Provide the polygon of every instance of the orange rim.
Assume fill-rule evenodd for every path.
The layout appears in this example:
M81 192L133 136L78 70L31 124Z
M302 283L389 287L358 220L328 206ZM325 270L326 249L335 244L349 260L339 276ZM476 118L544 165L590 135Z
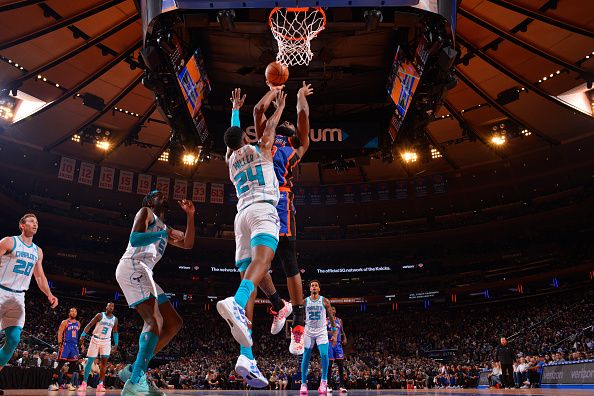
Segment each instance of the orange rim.
M325 28L326 22L326 15L322 7L291 7L287 8L279 7L275 7L271 12L269 16L268 23L272 31L276 34L282 37L287 40L300 41L309 40L309 37L295 37L287 36L280 34L277 30L276 32L272 23L272 18L275 13L281 9L285 9L289 12L306 12L312 9L314 9L322 14L323 20L322 26L316 31L311 33L314 37L321 31Z

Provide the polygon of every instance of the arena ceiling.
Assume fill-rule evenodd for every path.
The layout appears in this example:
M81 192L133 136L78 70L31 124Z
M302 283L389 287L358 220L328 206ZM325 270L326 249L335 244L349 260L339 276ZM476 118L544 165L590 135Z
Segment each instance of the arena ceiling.
M428 128L430 139L443 156L431 161L406 164L397 156L390 164L376 158L360 162L357 167L341 173L310 163L302 164L301 175L304 184L355 182L404 178L420 174L445 173L489 163L503 162L539 150L545 152L559 145L580 140L587 144L594 133L592 109L594 98L586 82L594 80L594 2L578 0L462 0L459 7L456 40L461 54L456 66L457 86L448 92L443 106ZM187 169L156 160L169 143L170 129L156 108L153 93L142 85L143 70L137 60L142 43L141 23L136 3L132 0L43 1L35 0L0 0L0 88L15 89L46 105L30 116L4 127L0 138L42 150L124 169L158 174L190 176L204 180L226 180L227 172L224 162L217 160L199 164L197 169ZM207 35L208 47L205 51L209 77L222 88L213 94L212 101L223 113L229 88L235 83L254 88L260 84L260 76L248 69L262 70L269 60L264 52L240 26L233 32L223 32L216 23L211 23ZM361 94L352 100L339 93L317 99L312 118L330 110L344 113L370 110L370 105L386 100L367 96L364 87L377 81L378 75L373 68L389 69L383 58L366 55L365 51L383 44L381 33L351 35L347 44L334 51L325 66L340 68L353 75ZM72 136L91 123L110 131L111 147L106 151L72 141ZM508 121L531 133L498 146L491 142L493 125ZM503 105L496 100L503 91L518 89L519 98ZM580 98L585 111L580 111L567 102L576 102ZM146 145L126 144L126 140L135 137ZM103 99L104 105L92 107L94 97ZM268 34L263 23L260 34ZM346 83L338 81L337 89Z

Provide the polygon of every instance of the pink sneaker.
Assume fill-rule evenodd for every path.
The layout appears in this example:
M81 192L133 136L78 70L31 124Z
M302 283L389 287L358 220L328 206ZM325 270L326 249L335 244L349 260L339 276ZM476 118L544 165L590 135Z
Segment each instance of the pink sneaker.
M99 384L96 389L96 392L99 393L99 392L104 393L106 392L105 386L103 384Z
M300 395L307 395L308 393L308 389L307 384L301 384L300 391Z
M327 381L321 381L320 386L318 389L318 393L321 395L326 395L328 389L327 386Z
M80 385L77 390L83 392L87 390L87 384L84 380Z
M296 326L292 329L291 336L291 340L289 348L289 352L294 355L302 355L304 351L304 326Z
M272 324L271 329L271 334L275 335L279 333L283 328L285 324L287 317L291 315L292 311L293 311L291 303L283 300L284 306L279 312L275 312L271 309L269 309L269 312L274 315Z

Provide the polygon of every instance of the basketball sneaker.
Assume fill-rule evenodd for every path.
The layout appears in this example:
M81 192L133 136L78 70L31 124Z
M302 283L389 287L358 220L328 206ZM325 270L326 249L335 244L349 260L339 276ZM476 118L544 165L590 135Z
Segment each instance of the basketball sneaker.
M340 387L340 393L348 393L348 390L346 388L342 387Z
M308 391L307 384L301 384L300 391L300 395L307 395L308 393Z
M54 383L55 384L51 384L48 388L48 391L58 391L60 389L58 385Z
M84 380L78 388L77 391L84 392L87 390L87 384Z
M123 369L118 372L118 378L124 383L131 377L133 368L132 365L133 364L127 364Z
M157 387L153 385L152 381L148 383L149 390L147 394L149 396L166 396L166 393L165 393L160 389Z
M327 388L327 393L330 394L333 392L333 389L330 387Z
M302 355L304 351L304 326L295 326L291 332L291 340L289 348L290 353L296 355Z
M253 343L251 335L248 326L248 321L245 315L245 310L235 302L234 297L229 297L224 300L217 302L217 311L227 322L230 326L233 337L238 343L245 347L251 347Z
M285 324L287 318L291 315L293 310L290 302L283 300L284 305L282 309L276 312L269 308L269 313L273 314L273 320L271 328L271 334L275 335L279 333L283 328Z
M248 385L257 388L263 388L268 386L268 381L261 373L257 366L256 360L252 360L243 355L240 355L237 360L235 367L235 371L244 378L245 378Z
M131 383L129 379L126 382L121 392L121 396L136 396L140 394L145 394L149 392L148 384L144 375L143 374L140 378L139 382L135 384Z
M321 380L320 385L318 389L318 394L323 395L327 394L328 387L327 386L327 381L323 380Z
M69 391L76 391L76 387L74 386L70 383L68 385L67 383L66 389Z
M106 388L105 388L104 384L98 384L96 388L96 393L104 393L106 392ZM79 389L80 391L80 388Z

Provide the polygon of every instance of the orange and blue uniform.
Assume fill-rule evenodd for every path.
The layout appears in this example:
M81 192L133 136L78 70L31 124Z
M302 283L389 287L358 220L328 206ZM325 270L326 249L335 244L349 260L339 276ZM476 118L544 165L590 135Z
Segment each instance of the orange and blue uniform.
M297 166L301 159L292 143L290 138L280 135L276 135L273 149L273 158L274 170L279 184L280 198L277 206L277 210L280 220L280 229L279 236L284 236L295 240L296 234L294 195L292 191L293 183L293 169Z
M62 344L59 350L58 359L62 360L73 361L78 360L79 351L78 348L79 337L79 333L81 326L79 321L77 320L72 321L68 318L67 324L63 331L62 336Z

